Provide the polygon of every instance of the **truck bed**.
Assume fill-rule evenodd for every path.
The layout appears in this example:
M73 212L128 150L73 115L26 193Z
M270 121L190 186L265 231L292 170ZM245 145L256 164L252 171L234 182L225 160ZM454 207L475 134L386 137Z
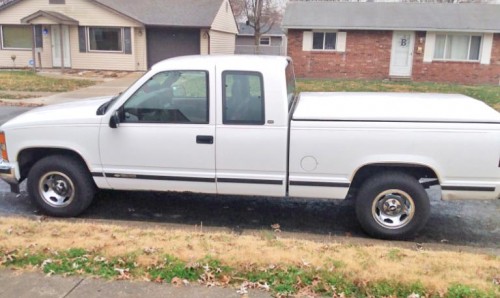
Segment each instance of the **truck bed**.
M300 121L309 120L318 121L360 121L405 122L461 122L484 123L500 123L500 114L484 103L469 97L457 94L404 93L370 93L338 92L330 93L326 92L316 93L305 92L301 94L292 119Z

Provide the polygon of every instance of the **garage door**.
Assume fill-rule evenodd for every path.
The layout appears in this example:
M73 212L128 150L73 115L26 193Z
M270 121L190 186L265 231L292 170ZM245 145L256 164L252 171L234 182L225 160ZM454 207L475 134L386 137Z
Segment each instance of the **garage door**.
M184 29L180 30L176 29L154 28L148 28L147 31L148 65L149 67L162 60L169 58L178 56L200 54L200 34L198 29L190 30L192 29Z

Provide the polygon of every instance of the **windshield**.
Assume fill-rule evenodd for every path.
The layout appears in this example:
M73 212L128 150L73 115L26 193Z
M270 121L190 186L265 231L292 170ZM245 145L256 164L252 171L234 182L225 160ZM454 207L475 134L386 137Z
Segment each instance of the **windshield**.
M97 110L96 114L99 115L104 115L108 109L108 107L112 105L120 96L123 92L120 92L120 93L111 98L111 99L100 106Z
M141 79L143 77L139 77L138 79L125 90L112 97L110 100L103 104L97 109L96 114L99 115L103 115L107 112L109 107L113 105L116 100L120 98L120 96L128 91L131 87L135 85L135 83Z

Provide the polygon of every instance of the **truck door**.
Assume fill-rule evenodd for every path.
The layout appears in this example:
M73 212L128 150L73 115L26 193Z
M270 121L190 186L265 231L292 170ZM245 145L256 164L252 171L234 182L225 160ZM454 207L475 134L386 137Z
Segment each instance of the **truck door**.
M216 150L216 163L217 193L222 194L240 194L274 196L284 196L286 189L286 160L287 132L286 123L278 123L283 121L274 121L272 114L266 113L266 108L271 106L272 98L265 97L273 92L264 93L264 78L260 72L252 71L223 71L217 73L217 77L221 79L216 91L222 96L222 100L217 101Z
M117 189L172 191L188 191L210 193L216 193L215 174L215 146L214 142L215 130L215 112L210 109L215 92L209 86L209 70L174 70L156 73L131 95L118 110L119 124L117 128L110 128L107 122L102 124L100 135L100 149L103 172L109 185Z

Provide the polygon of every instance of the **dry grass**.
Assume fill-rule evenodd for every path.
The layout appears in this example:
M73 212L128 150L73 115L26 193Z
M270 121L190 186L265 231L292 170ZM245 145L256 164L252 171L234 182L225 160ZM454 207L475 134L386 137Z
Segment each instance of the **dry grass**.
M145 229L103 224L56 221L37 221L19 218L2 218L0 222L0 249L4 251L21 250L29 248L31 252L56 251L78 248L97 252L106 257L113 257L133 254L137 256L138 266L147 266L155 263L167 254L186 262L196 261L208 256L214 258L231 267L242 269L250 267L267 267L272 265L320 268L340 273L353 280L365 282L376 282L382 280L395 280L405 283L413 283L419 281L429 290L437 292L444 291L452 284L466 284L482 290L499 292L498 285L494 285L493 280L500 277L500 258L496 256L458 252L413 250L387 245L371 245L324 243L303 240L281 239L271 232L264 231L253 236L242 236L226 233L205 233L193 231L168 230L157 227Z
M41 97L41 95L37 94L16 93L5 92L0 92L0 99L15 99L13 100L24 99Z
M0 71L0 91L7 91L50 92L66 92L93 85L96 83L95 81L71 79L63 79L40 76L30 71Z

